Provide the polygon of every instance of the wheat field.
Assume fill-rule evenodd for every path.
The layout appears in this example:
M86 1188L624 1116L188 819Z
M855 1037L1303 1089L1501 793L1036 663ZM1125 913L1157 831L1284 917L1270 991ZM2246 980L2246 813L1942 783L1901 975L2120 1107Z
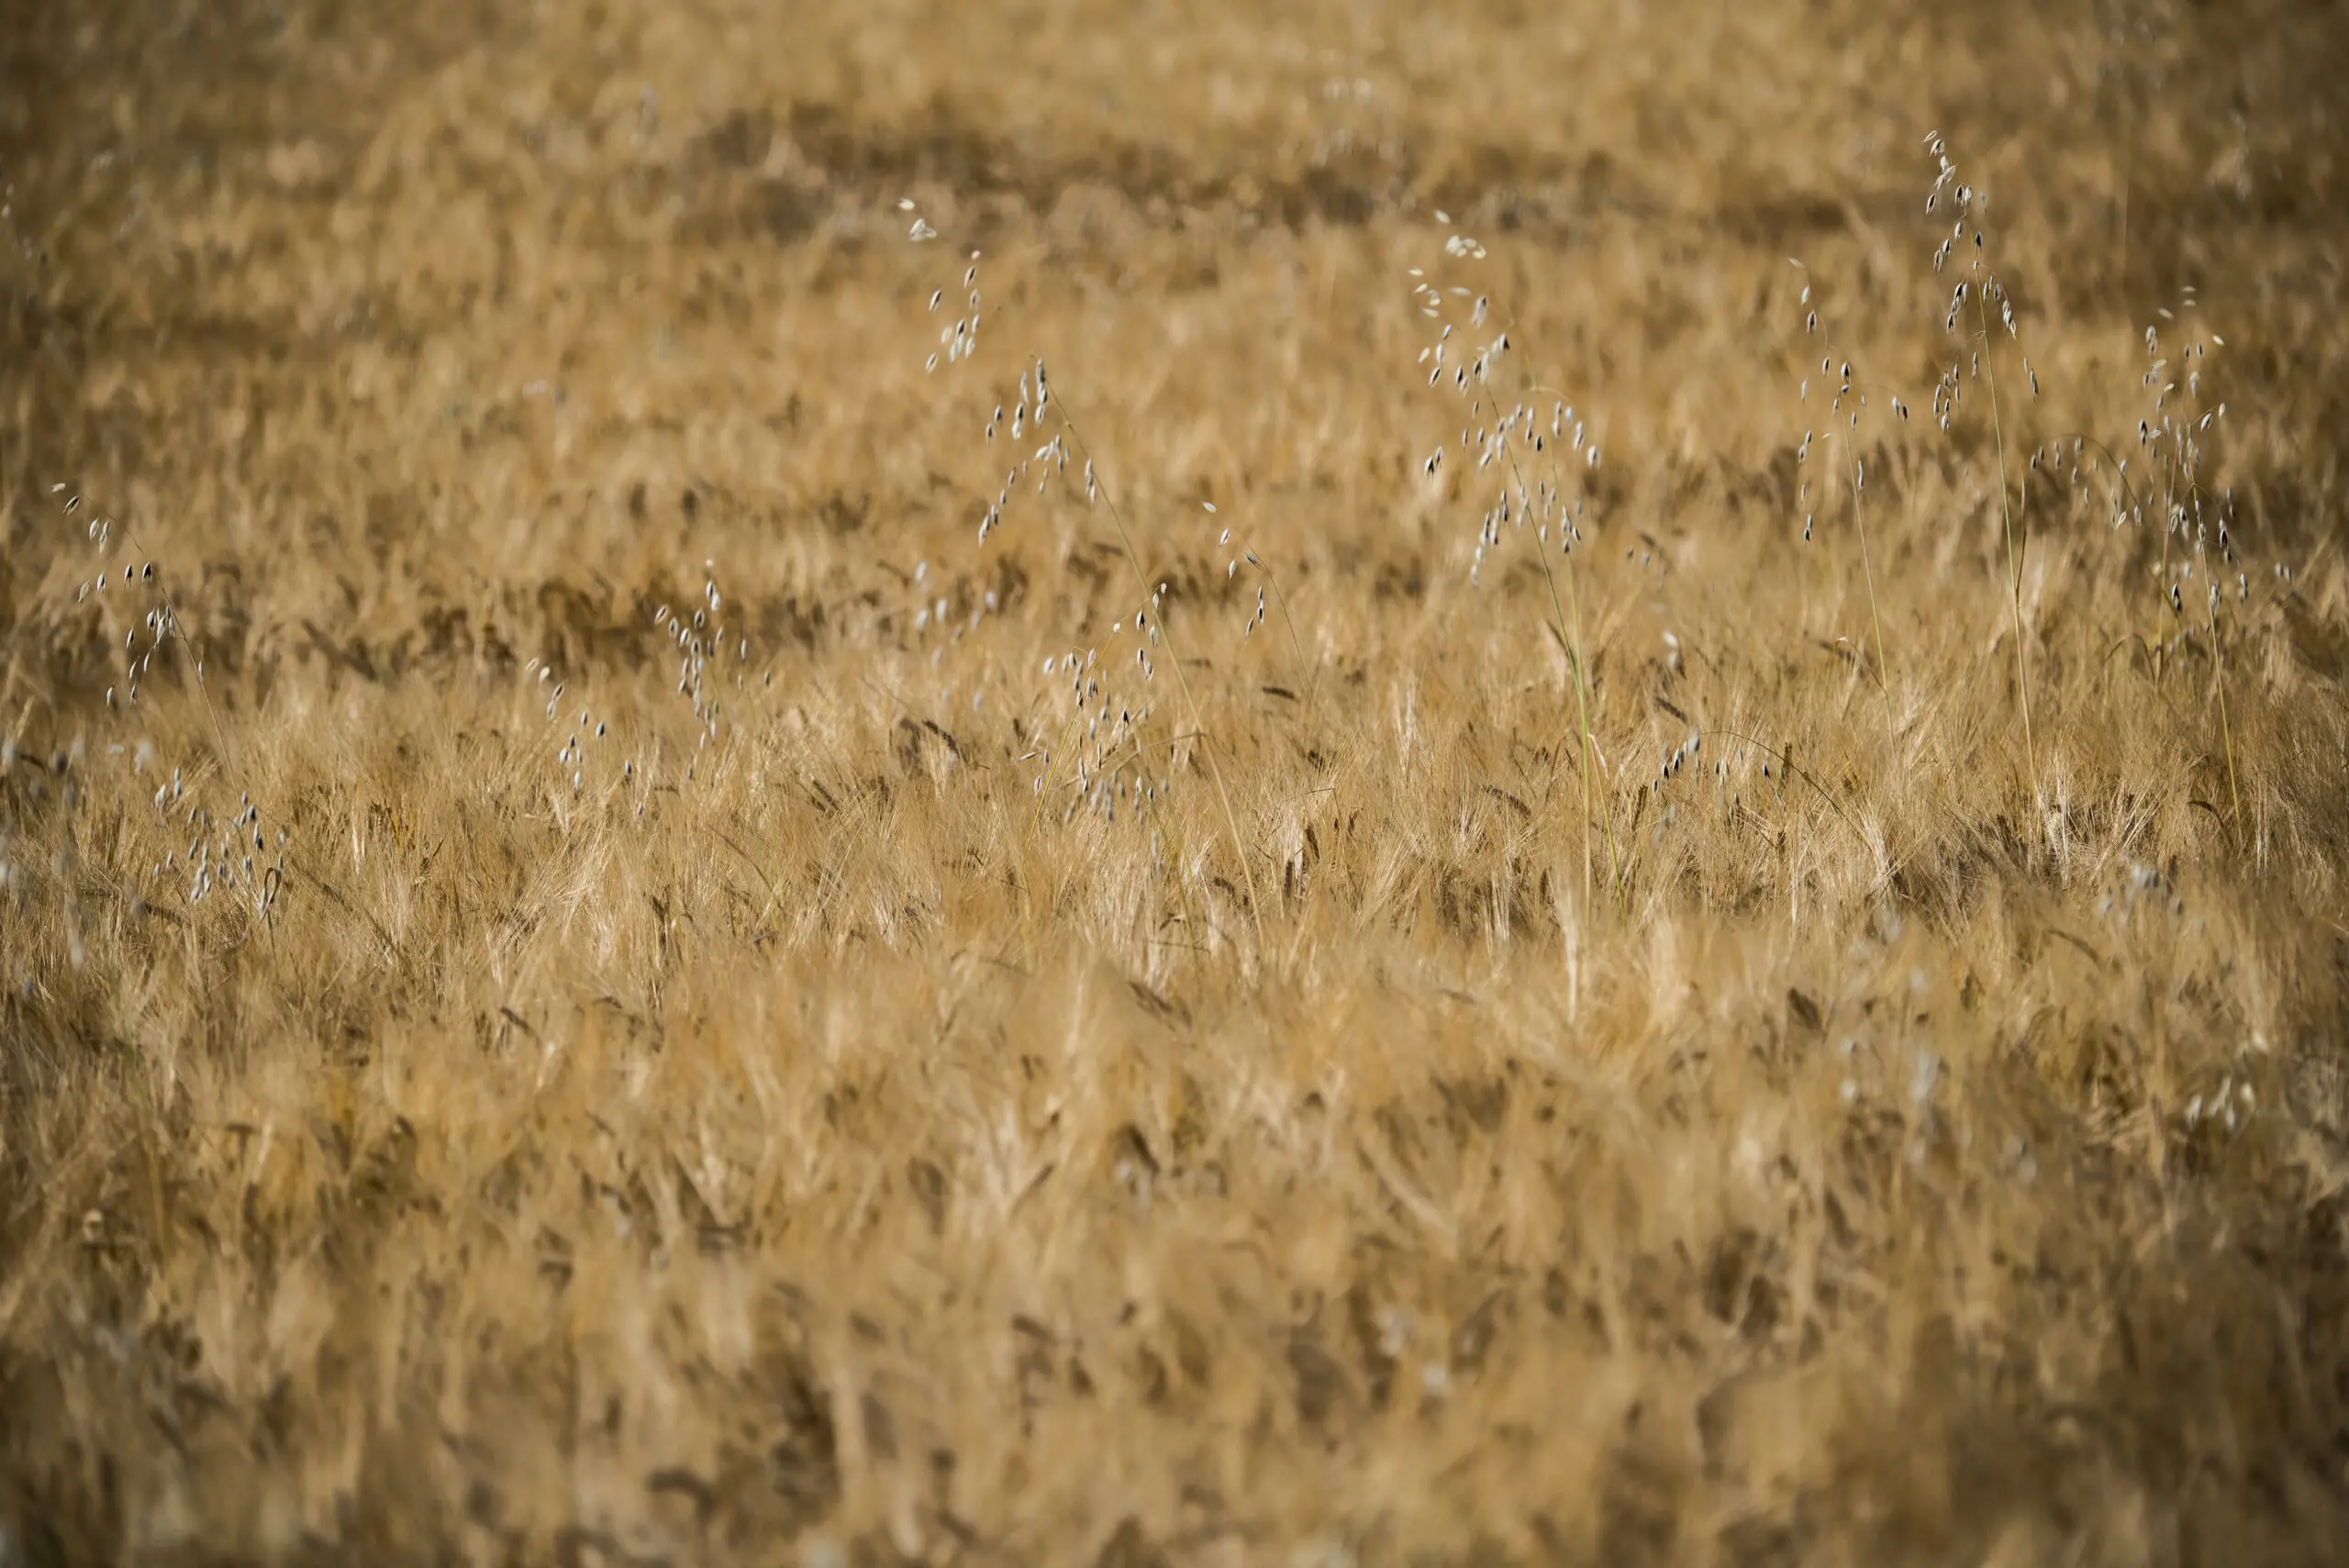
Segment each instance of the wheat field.
M2349 28L2320 3L1865 6L1855 0L1037 4L95 0L16 11L0 50L0 1563L2196 1564L2337 1562L2349 1553L2349 707L2348 482Z

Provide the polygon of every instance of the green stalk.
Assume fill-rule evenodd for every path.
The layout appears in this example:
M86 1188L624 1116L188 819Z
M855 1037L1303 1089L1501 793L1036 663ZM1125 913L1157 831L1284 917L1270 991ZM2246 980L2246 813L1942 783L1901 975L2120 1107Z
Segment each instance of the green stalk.
M1578 596L1571 564L1567 566L1567 598L1573 606L1569 651L1575 674L1585 813L1585 902L1586 906L1590 874L1589 830L1594 786L1595 738L1591 729L1587 675ZM1623 911L1625 895L1619 851L1612 822L1611 802L1602 794L1598 800L1604 818L1612 887L1619 914ZM1559 608L1557 584L1545 553L1538 550L1563 634L1566 628L1566 613Z

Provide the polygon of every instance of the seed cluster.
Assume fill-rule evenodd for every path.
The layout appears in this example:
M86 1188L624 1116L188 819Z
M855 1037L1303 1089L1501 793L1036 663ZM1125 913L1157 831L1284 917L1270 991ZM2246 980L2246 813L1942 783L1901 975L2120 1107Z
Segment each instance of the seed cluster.
M745 688L751 650L747 635L738 628L730 636L723 616L725 599L717 580L715 562L704 561L705 583L700 603L687 612L662 605L655 609L652 628L674 644L678 660L677 694L687 700L698 729L696 750L707 750L718 739L722 711L721 695L727 660L733 662L733 685L738 692Z
M201 786L228 762L224 746L207 754L184 754L162 778L165 761L154 733L112 728L147 722L132 714L153 706L145 701L159 652L180 648L183 674L200 695L206 672L157 561L145 556L133 531L114 516L95 516L83 522L84 495L68 482L50 486L64 520L79 524L83 539L98 558L97 570L72 585L73 615L92 617L109 644L119 628L120 675L106 684L95 712L102 739L95 749L82 737L50 758L44 776L28 779L19 798L28 806L61 814L64 842L50 860L50 884L60 903L69 960L78 969L87 956L83 940L85 888L74 844L85 829L77 824L90 803L83 773L119 758L133 777L158 776L149 799L163 840L161 854L125 876L137 888L136 907L175 895L188 911L207 904L235 909L258 924L273 921L285 884L290 831L280 827L273 840L262 828L262 808L246 791L235 814L222 821L201 801ZM25 892L22 871L4 851L17 824L0 819L0 887ZM15 773L25 760L17 740L0 740L0 773ZM142 557L124 565L111 559L118 543ZM201 705L219 740L217 719L206 697ZM127 628L121 621L135 607L139 619ZM175 840L180 830L191 835L184 849Z
M1568 555L1582 540L1589 496L1582 490L1569 496L1564 476L1577 470L1586 476L1600 467L1600 449L1573 406L1553 396L1545 428L1538 408L1520 395L1503 412L1495 380L1515 344L1506 329L1475 342L1456 335L1463 311L1470 333L1485 329L1493 315L1490 296L1465 284L1431 283L1424 269L1413 267L1410 292L1423 318L1442 324L1436 336L1417 356L1430 388L1447 388L1464 406L1468 421L1461 427L1456 443L1464 462L1477 475L1498 469L1491 501L1479 517L1468 576L1479 583L1486 557L1500 547L1504 535L1531 527L1537 550L1547 550L1554 528L1559 555ZM1446 239L1445 255L1464 262L1484 260L1486 248L1470 237L1455 233ZM1437 445L1419 464L1424 478L1440 485L1445 471L1448 445Z

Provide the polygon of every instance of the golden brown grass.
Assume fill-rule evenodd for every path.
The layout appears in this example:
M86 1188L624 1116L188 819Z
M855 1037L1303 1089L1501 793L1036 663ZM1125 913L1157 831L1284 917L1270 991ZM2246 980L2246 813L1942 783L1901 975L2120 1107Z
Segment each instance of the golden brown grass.
M19 18L0 39L0 172L11 184L0 379L0 1555L39 1562L2243 1563L2339 1561L2349 1546L2349 1260L2343 1260L2349 582L2341 556L2343 32L2321 6L1945 7L1912 23L1856 5L1115 6L156 5L121 0ZM1070 473L974 541L1008 460L981 430L1040 352L1112 491L1175 646L1142 681L1119 531ZM1499 409L1570 401L1607 454L1475 459L1495 415L1427 384L1411 267L1489 297L1512 342L1492 375ZM2020 337L1988 306L1998 426L1923 206L1932 128L1983 188ZM1513 514L1471 584L1478 520L1512 462L1589 498L1571 558ZM926 375L934 342L971 245L985 250L979 354ZM1112 708L1097 759L1047 659L1092 649ZM2137 429L2227 404L2187 492ZM725 625L694 709L668 608ZM1834 441L1820 356L1852 361L1870 410ZM1074 787L1085 774L1165 786L1145 811ZM1865 565L1844 476L1866 464Z

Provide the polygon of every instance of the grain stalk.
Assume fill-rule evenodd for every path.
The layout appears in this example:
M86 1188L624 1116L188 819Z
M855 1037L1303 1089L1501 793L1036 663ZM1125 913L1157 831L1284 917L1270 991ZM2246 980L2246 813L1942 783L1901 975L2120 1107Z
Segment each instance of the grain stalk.
M1555 630L1574 672L1584 804L1583 905L1587 908L1593 874L1592 824L1602 819L1609 854L1612 896L1620 914L1627 909L1627 894L1609 798L1599 786L1586 642L1569 546L1575 528L1561 486L1549 482L1542 488L1542 515L1556 506L1562 552L1569 556L1564 594L1546 551L1546 523L1538 530L1535 552L1551 601ZM1536 488L1527 484L1511 433L1521 418L1531 429L1531 413L1522 407L1505 416L1493 396L1490 377L1492 360L1510 350L1510 332L1504 330L1486 349L1465 350L1474 353L1474 392L1468 365L1454 366L1452 384L1468 395L1468 408L1495 421L1479 466L1499 459L1520 498L1519 527ZM1442 382L1453 327L1446 326L1437 342L1421 351L1420 363L1433 360L1430 385ZM1486 515L1476 550L1479 565L1487 546L1498 544L1497 521L1509 518L1509 500L1505 491L1500 506ZM1456 232L1446 240L1447 254L1482 261L1484 246ZM1555 390L1529 378L1528 392L1557 397L1560 417L1553 421L1553 436L1561 433L1564 404ZM1482 328L1487 319L1489 296L1479 296L1472 313L1471 327ZM1443 296L1421 277L1412 292L1436 303ZM1441 315L1441 303L1422 304L1421 313L1432 319ZM1442 448L1425 465L1431 476L1442 467ZM1588 463L1596 469L1598 450L1592 445ZM1532 438L1537 450L1546 450L1538 434ZM1580 448L1580 428L1577 424L1574 445Z
M1990 393L1992 422L1998 464L2002 513L2018 678L2018 692L2024 733L2027 769L2031 781L2035 811L2042 797L2036 765L2021 594L2021 565L2011 484L1995 367L1995 353L1987 322L1986 290L1977 284L1974 291L1983 356L1983 375Z
M1572 607L1571 629L1565 631L1566 612L1560 608L1557 579L1545 551L1536 548L1554 613L1560 620L1563 635L1570 636L1569 655L1575 679L1581 771L1584 795L1585 902L1587 906L1591 866L1589 837L1595 781L1595 742L1590 716L1590 699L1585 640L1575 573L1570 557L1565 570L1567 600ZM1627 896L1612 817L1611 799L1600 791L1598 797L1609 851L1610 880L1619 914L1625 912Z
M2228 776L2231 812L2238 848L2243 845L2243 828L2234 750L2225 694L2222 632L2218 612L2219 594L2214 584L2210 602L2210 628L2212 648L2214 694L2221 728L2222 747Z
M1264 934L1258 889L1224 775L1216 754L1216 744L1185 667L1185 662L1161 606L1156 625L1208 765L1235 855L1247 887L1249 913L1260 954L1264 950ZM1108 482L1101 477L1092 450L1063 396L1056 403L1059 421L1074 441L1113 521L1124 556L1143 603L1157 605L1130 531ZM1038 378L1041 395L1042 377L1040 368Z
M1587 907L1592 868L1590 831L1595 814L1603 822L1614 900L1620 916L1628 906L1609 796L1595 788L1595 737L1591 724L1589 685L1578 590L1571 553L1565 553L1565 592L1562 604L1557 573L1538 539L1534 556L1540 563L1561 639L1574 671L1577 707L1578 739L1584 800L1584 903ZM1522 492L1526 488L1513 443L1502 447L1510 474ZM1475 401L1497 420L1498 409L1484 391ZM1557 398L1556 390L1534 382L1528 390ZM1572 525L1561 501L1561 538Z
M1058 465L1064 467L1071 442L1083 461L1087 505L1097 498L1106 504L1142 606L1161 616L1153 633L1164 645L1209 771L1246 891L1249 916L1260 955L1264 950L1261 901L1252 864L1212 736L1172 631L1163 618L1163 594L1153 594L1130 526L1064 397L1055 401L1041 358L1037 358L1032 369L1033 423L1040 433L1047 406L1053 407L1061 431L1030 460L1043 464L1038 490L1041 495ZM931 352L925 367L930 372L968 361L975 352L982 323L979 281L980 250L972 250L961 285L967 293L968 315L956 317L938 337L943 353ZM1022 463L1008 477L999 496L979 526L981 545L1002 521L1014 486L1024 478L1028 464ZM1009 434L1018 441L1030 417L1030 380L1023 373L1020 396ZM922 217L914 217L908 237L917 244L937 238L937 230ZM987 426L987 439L994 441L1004 411L998 406ZM934 314L946 300L945 288L932 293L928 308ZM913 203L900 202L900 210L912 211Z
M2011 337L2017 335L2012 299L1986 261L1986 239L1981 218L1987 201L1980 191L1961 180L1938 131L1925 138L1928 155L1937 161L1937 170L1924 206L1932 214L1945 191L1954 196L1957 221L1934 252L1934 271L1941 271L1957 246L1972 232L1967 281L1958 284L1944 327L1954 335L1968 292L1976 306L1978 345L1974 373L1987 384L1990 397L1990 417L1998 462L2008 583L2026 762L2035 814L2042 801L2031 706L2028 659L2021 595L2022 556L2027 540L2018 539L2014 480L2008 452L1987 305L1992 291L2000 296L2002 320ZM1936 393L1936 411L1943 428L1948 428L1961 394L1960 366L1952 364ZM2024 361L2035 396L2038 382Z
M1880 693L1889 701L1888 662L1865 521L1863 496L1865 475L1862 461L1852 448L1848 436L1842 440L1845 455L1850 465L1849 484L1877 654L1876 671Z
M1854 381L1852 358L1837 349L1831 332L1822 335L1831 355L1820 361L1820 374L1824 381L1837 356L1842 358L1840 384L1834 386L1831 411L1835 420L1836 439L1842 455L1842 474L1851 497L1877 658L1876 671L1880 692L1889 704L1889 663L1865 517L1865 465L1854 439L1866 405L1865 394L1873 383ZM1805 333L1820 334L1822 329L1819 306L1813 304L1813 286L1806 282L1798 303L1805 310ZM1898 394L1878 384L1874 388L1888 396L1893 408L1905 421L1908 406ZM1798 466L1806 461L1812 433L1807 430L1798 455ZM1806 375L1800 384L1800 398L1808 402L1810 383ZM1793 267L1808 275L1810 269L1798 259L1789 259ZM1811 535L1811 521L1807 513L1804 534L1807 542Z

